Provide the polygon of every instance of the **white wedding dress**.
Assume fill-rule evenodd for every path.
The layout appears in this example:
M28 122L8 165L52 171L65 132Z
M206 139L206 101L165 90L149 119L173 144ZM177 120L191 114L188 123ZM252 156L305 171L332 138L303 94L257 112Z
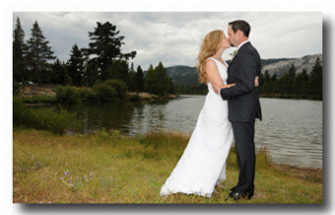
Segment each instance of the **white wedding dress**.
M197 123L183 154L171 174L162 187L160 193L161 196L165 196L174 193L178 193L193 194L207 197L211 197L212 194L217 183L223 182L226 178L226 162L233 140L233 135L231 125L228 119L228 106L227 102L214 92L210 83L208 83L208 93L203 107L198 117ZM225 84L228 76L227 73L227 68L220 62L213 58L209 58L216 62L220 75Z

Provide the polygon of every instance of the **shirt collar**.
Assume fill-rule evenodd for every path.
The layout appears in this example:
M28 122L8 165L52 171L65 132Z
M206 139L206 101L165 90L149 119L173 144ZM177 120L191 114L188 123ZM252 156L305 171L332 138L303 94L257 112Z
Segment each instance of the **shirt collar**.
M245 44L250 41L248 40L247 40L243 42L237 47L237 51Z

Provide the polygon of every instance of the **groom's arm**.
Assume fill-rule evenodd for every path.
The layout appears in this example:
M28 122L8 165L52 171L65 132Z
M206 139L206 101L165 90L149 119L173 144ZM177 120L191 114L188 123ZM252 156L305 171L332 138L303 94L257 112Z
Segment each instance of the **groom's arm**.
M255 86L255 79L256 75L259 75L260 67L260 63L257 55L249 52L250 53L241 53L239 57L240 57L239 61L240 65L239 64L239 68L240 69L233 71L238 73L239 74L234 74L235 79L237 77L236 85L230 88L221 89L220 92L221 95L224 100L229 100L250 93L254 90Z

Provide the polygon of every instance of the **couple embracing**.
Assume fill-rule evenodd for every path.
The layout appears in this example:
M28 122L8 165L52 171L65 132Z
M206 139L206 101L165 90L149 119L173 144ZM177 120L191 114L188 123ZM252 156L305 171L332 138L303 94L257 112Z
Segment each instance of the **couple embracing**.
M255 159L254 130L255 118L261 119L261 110L259 101L258 80L261 69L261 60L257 51L248 40L251 25L241 19L228 24L228 39L222 30L211 31L206 36L199 51L197 69L200 83L206 83L208 87L208 93L193 132L181 158L161 189L160 195L164 196L175 193L194 194L210 198L216 186L220 186L226 178L226 162L233 140L235 144L240 171L237 185L230 189L229 197L236 200L243 198L250 199L254 194ZM237 47L237 53L229 65L222 59L223 51L232 46Z

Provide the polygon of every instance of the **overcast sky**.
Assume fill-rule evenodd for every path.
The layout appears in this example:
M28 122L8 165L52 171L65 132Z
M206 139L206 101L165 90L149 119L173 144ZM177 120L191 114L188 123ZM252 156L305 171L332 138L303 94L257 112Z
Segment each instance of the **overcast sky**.
M125 53L136 49L137 55L133 61L136 68L140 64L145 71L150 64L157 65L160 60L165 66L182 65L194 66L201 42L205 35L212 30L221 29L227 32L228 22L238 19L245 19L251 26L250 41L258 50L262 58L299 57L309 54L322 53L322 13L318 12L68 12L13 12L13 29L15 28L16 18L19 17L27 39L31 37L31 30L33 23L37 21L52 49L60 60L65 61L69 58L70 51L75 43L81 48L87 48L89 41L88 32L92 32L97 25L97 22L104 23L108 21L117 26L121 36L125 36L123 49ZM229 53L234 52L232 48L225 51L223 58L228 61L231 57Z

